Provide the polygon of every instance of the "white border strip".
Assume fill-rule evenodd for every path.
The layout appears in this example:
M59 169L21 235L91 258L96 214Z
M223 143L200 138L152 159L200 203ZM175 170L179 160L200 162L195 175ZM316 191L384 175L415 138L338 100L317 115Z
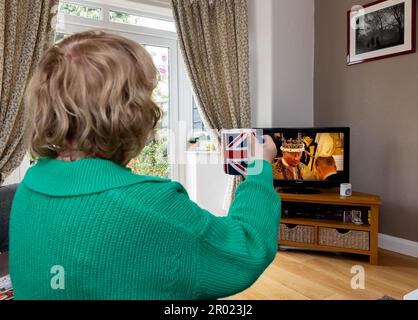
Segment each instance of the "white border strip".
M379 234L378 239L379 244L379 248L380 248L395 252L405 255L413 257L418 258L418 242L408 240L387 235L383 234Z

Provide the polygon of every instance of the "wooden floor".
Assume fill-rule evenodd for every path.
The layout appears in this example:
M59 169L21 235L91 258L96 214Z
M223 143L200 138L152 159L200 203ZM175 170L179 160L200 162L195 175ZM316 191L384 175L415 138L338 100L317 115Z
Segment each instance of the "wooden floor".
M398 299L403 299L404 295L418 288L418 259L404 256L384 250L379 250L379 266L372 266L368 264L368 258L356 255L352 255L294 250L290 249L286 251L279 251L274 261L265 272L251 288L228 299L247 300L304 300L308 299L319 300L374 300L386 295ZM351 268L356 265L364 266L365 273L365 290L352 290L351 285L351 279L355 275L351 273Z

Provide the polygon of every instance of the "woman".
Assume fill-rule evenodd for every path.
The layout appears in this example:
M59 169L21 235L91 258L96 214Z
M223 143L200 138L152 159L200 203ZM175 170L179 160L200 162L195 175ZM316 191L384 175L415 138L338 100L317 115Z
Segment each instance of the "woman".
M15 196L12 208L10 230L10 272L17 299L211 299L229 296L248 288L274 259L277 248L277 234L280 215L280 200L273 187L271 163L276 155L276 148L270 137L266 137L264 146L257 144L257 148L262 148L263 159L255 159L251 165L263 160L263 172L258 175L250 175L240 186L227 217L215 217L191 201L181 184L166 179L135 175L124 166L140 153L162 114L150 97L157 83L157 72L148 53L138 44L120 36L102 32L86 32L71 36L47 51L28 87L27 99L28 115L27 144L30 154L38 159L37 164L29 169Z

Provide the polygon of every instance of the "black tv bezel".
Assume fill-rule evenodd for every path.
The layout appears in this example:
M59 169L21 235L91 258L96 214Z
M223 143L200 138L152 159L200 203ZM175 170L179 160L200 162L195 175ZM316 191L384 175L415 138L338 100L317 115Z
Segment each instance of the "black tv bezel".
M259 128L255 130L262 130L264 135L269 134L280 132L285 134L287 133L294 134L299 132L306 133L344 133L344 179L335 181L314 181L292 180L274 180L274 186L277 187L308 188L332 188L339 187L343 183L349 183L350 179L350 127L322 127L316 128L313 127L309 128Z

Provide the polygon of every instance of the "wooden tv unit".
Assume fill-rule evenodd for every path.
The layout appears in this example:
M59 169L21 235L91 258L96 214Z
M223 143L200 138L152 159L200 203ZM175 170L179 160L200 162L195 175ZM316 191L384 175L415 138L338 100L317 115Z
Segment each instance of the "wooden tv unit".
M348 210L352 208L361 208L368 213L367 221L362 225L357 225L351 222L343 222L343 220L310 218L299 218L283 216L283 209L279 237L279 241L279 245L289 247L297 247L322 250L336 252L342 252L351 253L369 256L369 263L373 265L378 265L378 234L379 208L382 203L380 197L373 195L364 193L356 192L350 197L341 197L338 190L334 189L321 190L320 194L300 194L282 193L275 189L279 192L282 202L282 206L290 203L294 205L306 204L309 208L309 204L323 208L338 208ZM283 237L291 240L284 240L280 238L284 233Z

